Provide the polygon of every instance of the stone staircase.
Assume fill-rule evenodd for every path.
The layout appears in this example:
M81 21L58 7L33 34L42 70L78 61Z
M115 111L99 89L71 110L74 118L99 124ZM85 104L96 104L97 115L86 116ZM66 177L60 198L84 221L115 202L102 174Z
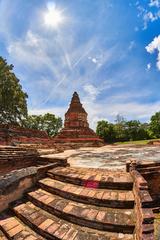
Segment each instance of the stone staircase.
M132 192L133 182L129 173L119 172L107 172L106 170L98 169L86 169L66 167L58 167L48 171L46 178L42 179L38 182L36 187L26 194L22 200L17 201L10 206L10 210L0 215L0 239L12 239L19 240L23 239L27 240L50 239L79 240L133 240L134 238L135 221L134 202L134 197Z

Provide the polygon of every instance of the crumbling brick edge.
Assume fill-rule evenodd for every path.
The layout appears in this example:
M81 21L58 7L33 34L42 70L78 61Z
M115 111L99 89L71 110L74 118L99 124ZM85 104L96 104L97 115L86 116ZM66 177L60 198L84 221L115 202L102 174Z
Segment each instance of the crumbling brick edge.
M152 208L152 201L153 201L150 195L148 190L148 186L147 182L140 173L136 169L136 161L127 161L126 168L127 166L127 170L131 175L133 179L133 191L135 199L135 205L136 221L136 225L135 232L136 240L154 240L154 216Z
M61 161L59 163L55 164L55 162L46 164L46 165L38 167L33 166L17 170L15 170L5 175L0 177L0 212L1 212L7 209L11 203L17 200L22 198L26 192L27 192L35 186L38 181L39 180L45 177L48 170L58 166L65 165L65 163Z

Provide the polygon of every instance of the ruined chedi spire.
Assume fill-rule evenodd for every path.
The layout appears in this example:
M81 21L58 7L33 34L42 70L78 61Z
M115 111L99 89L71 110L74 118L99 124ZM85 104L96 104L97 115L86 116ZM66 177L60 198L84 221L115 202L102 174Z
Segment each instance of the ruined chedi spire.
M89 125L87 121L87 115L88 115L84 109L81 103L78 95L77 92L73 92L75 93L73 94L69 108L65 115L65 121L64 126L67 127L89 127Z
M102 145L102 141L96 134L93 130L89 128L89 125L87 119L87 113L81 104L79 96L77 92L74 92L71 101L69 108L66 113L65 116L64 127L60 132L55 138L55 142L60 143L71 145L84 146L95 146Z

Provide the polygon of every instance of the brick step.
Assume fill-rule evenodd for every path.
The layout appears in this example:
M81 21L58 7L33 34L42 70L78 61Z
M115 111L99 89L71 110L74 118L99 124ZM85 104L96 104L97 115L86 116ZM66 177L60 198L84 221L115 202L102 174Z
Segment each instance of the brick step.
M49 170L47 174L50 177L57 180L65 182L72 183L77 185L88 186L92 186L98 188L118 189L127 190L132 190L133 185L133 181L129 173L123 172L111 172L103 171L95 169L90 170L86 169L82 169L67 167L57 167L59 168Z
M141 174L152 173L154 173L158 171L159 173L160 171L160 167L157 168L149 169L138 170Z
M0 154L0 159L4 160L2 159L6 160L4 159L8 160L9 158L9 160L16 159L29 158L34 158L38 157L34 154L35 155L28 155L26 154L20 155L16 154L18 155L9 155L1 156Z
M11 163L16 164L16 162L21 163L23 163L23 161L26 162L32 162L33 160L33 164L35 162L36 164L36 159L34 158L26 158L24 157L20 159L15 158L11 159L0 159L0 162L5 164L9 163L7 164L13 164Z
M118 208L125 208L129 209L134 207L134 196L132 191L116 190L104 189L86 188L88 187L79 186L68 183L61 182L50 178L44 178L38 182L38 185L43 189L49 192L60 196L64 198L65 198L79 202L95 205L103 207Z
M156 167L160 166L160 161L154 162L156 161L146 161L148 162L144 161L141 161L141 163L139 163L136 165L138 169L148 168L152 167L150 168L155 167L158 166Z
M135 220L134 222L135 217L133 209L129 209L123 210L125 209L102 208L91 205L79 203L74 201L71 201L49 193L39 188L38 190L28 193L29 200L39 207L49 212L70 222L80 225L101 230L116 232L129 233L133 233L135 226ZM123 223L122 221L123 218Z
M46 240L38 234L36 233L27 226L24 225L23 222L22 222L13 215L8 213L5 214L2 214L0 217L0 229L1 229L3 233L5 233L4 238L3 236L2 240L12 239L17 240L24 240L22 239L29 240ZM5 238L5 236L6 236L8 237Z
M12 150L2 149L4 150L0 149L0 154L6 154L4 153L9 154L16 154L21 153L19 154L30 152L28 153L33 153L33 154L37 153L37 151L32 149L18 150Z
M0 156L1 156L5 155L3 156L10 155L17 155L30 154L34 154L37 152L27 151L13 151L7 152L9 151L2 151L4 152L0 151Z
M24 148L26 149L19 148L19 149L14 148L10 149L4 148L0 148L0 153L6 153L4 152L8 153L12 153L16 152L14 153L21 152L19 153L24 152L34 152L35 154L36 150L34 149L29 148L31 149Z
M152 208L153 213L160 213L160 207L154 207L156 208Z
M7 155L3 156L0 155L0 159L16 159L29 158L34 158L37 156L35 155L30 155L25 154L21 155L13 155L5 156Z
M8 239L0 229L0 240L8 240Z
M152 171L148 170L147 170L143 172L139 172L145 177L147 175L155 175L153 174L158 175L160 174L160 169L156 169L155 167L155 170L150 170Z
M160 166L157 166L153 165L155 166L150 166L141 168L137 168L138 171L142 173L145 172L151 172L149 171L153 172L152 171L160 170Z
M24 223L28 225L41 235L46 239L52 240L53 239L74 240L121 240L119 239L127 240L131 239L133 240L134 238L133 234L129 234L117 233L101 231L92 229L85 227L79 226L76 224L70 223L47 212L36 206L32 203L30 202L26 202L13 207L13 209L16 214Z
M16 147L4 146L0 146L0 151L26 151L27 149L28 148ZM34 152L34 149L30 149L33 150Z
M50 163L57 162L61 163L61 165L58 165L62 167L63 165L63 167L68 165L67 160L68 159L62 159L58 158L60 159L56 158L52 159L43 157L39 157L37 160L37 162L46 162Z
M33 154L27 154L23 153L25 154L13 154L5 155L7 154L1 155L0 153L0 158L8 159L9 158L16 158L29 157L34 157L37 155Z

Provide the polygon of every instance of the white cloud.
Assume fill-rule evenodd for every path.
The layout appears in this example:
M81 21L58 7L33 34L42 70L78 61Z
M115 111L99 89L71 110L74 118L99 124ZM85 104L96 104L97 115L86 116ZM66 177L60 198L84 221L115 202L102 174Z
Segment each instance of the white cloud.
M91 59L93 63L97 63L99 61L95 58L93 58Z
M87 94L87 99L88 97L90 101L92 98L92 101L96 99L97 95L100 93L99 89L94 86L95 85L90 84L86 84L85 86L84 84L84 90Z
M160 17L160 11L156 12L157 13L153 13L150 11L148 12L146 12L143 17L144 23L144 29L147 29L148 23L149 22L153 22L159 19Z
M160 1L158 0L150 0L149 6L151 7L155 7L159 8L160 6Z
M146 47L147 52L152 53L153 53L156 48L159 52L160 50L160 34L159 36L154 38L152 42L147 46Z
M160 69L160 35L156 37L155 37L152 42L147 45L146 48L147 52L151 54L156 50L158 51L157 63L157 67L159 71Z
M147 66L147 70L148 72L151 68L151 63L148 63Z
M33 47L37 47L39 44L39 39L37 35L36 37L36 35L31 32L33 31L28 30L27 34L26 35L26 44L29 46Z
M37 69L47 63L48 63L47 55L46 54L44 50L45 43L38 35L34 33L30 30L28 30L26 34L23 38L16 40L10 41L7 49L10 56L15 60L16 60L17 64L25 64L32 68L33 69Z
M96 46L96 50L94 49L92 49L91 54L92 52L92 57L89 52L88 54L88 58L91 62L95 64L95 70L99 70L105 63L108 66L112 64L113 62L117 61L116 55L116 53L118 58L118 52L117 54L118 48L118 44L115 45L108 49L105 49L105 51L99 46L97 46L101 44L97 42ZM124 57L123 56L124 52L120 54L119 55L119 59Z
M148 26L148 23L156 21L159 19L160 19L160 1L158 0L150 0L149 4L148 2L148 7L146 7L142 6L140 2L139 1L136 5L138 10L138 15L136 16L141 17L142 17L143 23L143 30L146 30Z
M120 93L122 94L117 93L119 94L115 94L109 97L111 98L108 99L110 103L123 103L127 101L128 102L130 102L134 100L134 101L143 98L141 97L146 97L150 96L152 92L149 90L144 90L143 92L133 91L129 90L131 91L127 92L124 94Z
M56 115L56 116L60 116L60 117L64 118L64 114L67 110L67 106L65 107L58 107L48 108L36 109L36 108L34 109L30 108L28 112L30 112L28 113L33 115L35 115L33 114L38 115L48 113L52 113Z

